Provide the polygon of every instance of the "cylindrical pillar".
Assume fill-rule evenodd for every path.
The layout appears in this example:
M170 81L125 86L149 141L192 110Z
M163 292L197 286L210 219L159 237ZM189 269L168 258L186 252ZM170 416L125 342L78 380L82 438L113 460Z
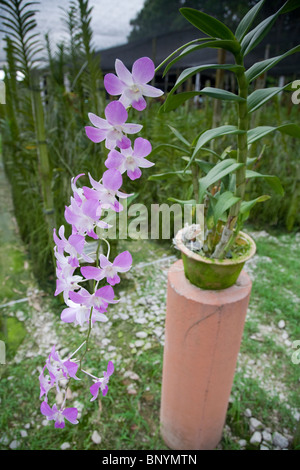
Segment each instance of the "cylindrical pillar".
M165 331L165 338L160 419L162 437L169 448L180 450L208 450L216 448L221 439L239 350L249 301L252 283L248 275L243 270L234 286L220 291L203 290L193 285L185 278L182 261L180 260L171 265L168 275L167 308Z

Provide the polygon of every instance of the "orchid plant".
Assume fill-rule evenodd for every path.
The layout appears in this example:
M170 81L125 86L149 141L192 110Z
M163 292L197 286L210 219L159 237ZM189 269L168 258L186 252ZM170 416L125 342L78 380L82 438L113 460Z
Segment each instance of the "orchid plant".
M89 341L92 328L95 322L108 322L107 307L120 301L115 298L113 287L121 281L119 274L126 272L132 267L132 255L127 251L118 254L114 260L110 260L110 246L106 238L100 238L97 233L98 228L104 230L112 226L103 220L103 209L118 212L124 210L120 200L129 196L120 190L125 172L132 181L142 176L140 168L150 167L154 164L146 159L152 149L150 142L146 139L139 137L132 143L128 135L136 134L142 129L141 125L126 122L128 118L128 107L141 111L146 107L145 97L158 97L164 93L147 83L153 79L155 70L153 61L145 56L134 62L131 73L119 59L115 61L116 74L109 73L104 78L104 84L108 93L114 96L121 95L119 100L112 101L104 108L105 119L89 112L89 118L92 125L85 128L87 137L96 144L105 140L105 146L109 151L105 164L107 168L98 182L89 174L90 186L77 186L79 178L85 175L80 174L70 180L73 195L69 206L65 207L65 220L71 227L71 235L66 239L64 226L53 232L57 279L55 295L62 294L66 305L61 314L61 320L65 323L72 323L76 326L87 327L86 338L78 348L65 359L61 358L54 344L39 377L40 384L41 412L49 420L54 420L56 428L64 428L66 420L73 424L77 424L78 411L77 407L66 407L67 391L71 380L82 380L76 375L81 373L89 377L93 383L90 387L91 401L96 400L100 389L104 397L107 393L109 380L114 371L114 364L110 360L102 377L96 376L82 368L84 359L89 349ZM51 408L48 402L48 394L53 389L57 392L62 392L64 397L59 409L55 402ZM96 252L89 252L89 239L95 240L97 244ZM89 289L82 286L84 282L93 283L93 288ZM103 240L107 248L105 255L101 246Z
M165 113L175 109L188 100L200 95L228 101L236 105L238 122L233 125L224 125L211 129L198 129L194 141L190 142L175 129L170 127L179 143L162 144L180 151L185 165L184 170L151 176L150 180L162 180L179 176L190 183L189 200L168 199L183 204L203 204L205 220L204 232L195 245L197 251L204 256L216 259L231 257L235 242L244 223L248 218L253 205L268 200L270 195L262 195L253 200L245 200L246 184L254 178L263 178L274 190L283 195L284 191L277 176L263 175L256 171L255 166L262 154L255 156L255 144L261 138L276 131L300 138L300 128L297 124L287 123L274 127L266 125L250 129L250 115L276 95L291 88L291 83L281 87L257 89L249 93L250 88L254 81L288 56L300 51L299 45L281 55L263 60L254 64L249 68L245 69L245 58L264 38L270 30L278 17L299 7L299 0L289 0L276 12L251 29L265 1L260 0L242 19L234 33L226 25L213 17L192 8L181 8L180 12L188 21L207 36L192 41L180 47L165 59L155 70L165 66L164 75L169 71L171 67L187 55L206 48L224 49L232 54L235 63L225 64L207 64L188 68L181 73L160 110ZM188 91L175 93L185 81L206 69L221 69L229 71L235 75L238 89L238 93L216 88L206 87L198 91ZM237 142L219 154L210 145L214 139L232 135ZM202 159L208 153L212 154L214 162Z

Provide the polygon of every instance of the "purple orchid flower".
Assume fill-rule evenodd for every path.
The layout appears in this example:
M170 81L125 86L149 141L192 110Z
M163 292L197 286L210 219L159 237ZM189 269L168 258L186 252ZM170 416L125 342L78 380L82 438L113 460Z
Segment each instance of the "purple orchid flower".
M131 123L126 123L128 118L128 114L123 104L118 101L113 101L108 104L105 109L105 114L106 120L92 113L88 114L90 120L94 127L86 126L85 129L87 137L95 143L99 143L105 140L105 144L106 148L111 150L117 146L120 148L126 148L130 146L130 139L124 134L135 134L141 130L143 126Z
M94 231L95 227L106 228L112 227L105 222L100 220L101 214L101 207L99 201L96 199L84 199L80 204L73 198L71 198L71 205L65 207L65 218L68 223L72 225L73 234L74 232L82 236L86 236L87 235L95 239L98 239L98 235Z
M57 275L56 284L56 289L54 295L56 296L63 292L63 295L65 302L68 300L68 295L69 291L75 290L80 288L78 283L84 279L78 275L73 275L76 268L69 264L67 258L57 252L56 247L54 247L54 251L57 262L56 277Z
M48 374L45 378L44 372L46 368L46 365L45 365L39 377L40 387L40 398L42 398L45 394L45 401L47 401L47 396L49 391L53 386L50 376Z
M121 95L120 100L119 100L126 108L132 105L132 107L139 111L146 109L146 102L143 96L150 97L159 97L163 95L162 91L152 86L146 84L154 78L155 68L153 61L147 57L142 57L133 63L132 72L131 74L121 60L116 59L115 64L115 68L117 75L110 73L104 76L104 85L108 93L114 96Z
M102 183L95 181L89 173L89 178L93 189L87 187L83 187L84 194L87 199L91 201L96 201L101 204L101 207L105 209L111 209L115 211L115 212L119 212L123 210L123 207L120 203L116 198L116 196L119 198L126 198L130 196L130 194L125 194L118 190L122 186L122 182L123 182L121 173L115 169L111 169L104 172L102 179Z
M127 272L131 268L132 262L132 256L128 251L124 251L115 258L113 262L110 262L107 257L102 254L99 256L100 262L100 268L89 266L82 267L81 270L82 275L87 279L94 279L99 281L106 278L108 283L112 286L116 284L120 283L120 277L116 274L119 272Z
M89 322L91 307L83 305L80 305L74 302L69 300L67 303L68 307L63 310L61 314L61 320L67 323L74 323L75 326L79 324L81 326ZM107 316L103 313L98 312L98 311L93 309L92 314L92 323L95 323L97 321L104 322L108 321Z
M64 378L68 378L70 377L76 380L80 380L76 375L78 368L78 364L69 360L62 361L57 352L54 345L52 349L46 362L45 366L48 370L51 381L51 387L55 384L58 391L59 391L59 381Z
M114 293L113 289L109 284L97 290L94 294L90 294L86 289L82 288L77 292L70 292L69 295L70 298L74 303L86 306L90 308L92 307L98 311L98 312L102 313L106 312L109 303L118 303L120 300L114 300Z
M56 235L56 229L53 230L53 238L55 243L57 247L58 254L62 254L65 252L71 255L67 258L69 264L73 267L79 267L78 253L86 262L94 262L91 258L83 253L84 248L85 244L85 240L84 236L77 234L71 234L67 241L64 234L66 230L63 224L58 231L60 238Z
M59 428L64 429L65 425L64 419L67 419L70 423L74 424L78 424L77 416L78 414L78 409L74 407L70 408L66 408L58 410L56 404L53 405L52 410L46 401L42 401L40 409L42 414L49 420L55 420L55 428Z
M120 152L114 149L109 152L107 160L105 162L105 166L110 169L116 169L122 174L126 171L128 176L132 181L140 177L142 173L140 168L149 168L155 164L149 161L145 157L151 153L152 149L150 142L147 140L139 137L135 140L134 144L134 148L130 147L121 150Z
M108 370L103 372L103 378L94 379L94 384L90 387L90 391L93 396L91 400L89 401L93 401L97 398L99 391L100 388L104 397L107 394L108 388L109 377L113 374L114 370L114 366L111 360L108 363L107 369Z

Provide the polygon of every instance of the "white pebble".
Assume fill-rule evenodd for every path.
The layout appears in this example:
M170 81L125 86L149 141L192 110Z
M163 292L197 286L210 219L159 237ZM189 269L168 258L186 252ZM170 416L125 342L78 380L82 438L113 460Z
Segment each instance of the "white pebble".
M20 446L20 442L16 440L14 440L10 443L9 447L11 447L9 448L13 450L18 448Z
M264 441L268 442L272 442L272 437L271 433L265 430L264 430L262 434L263 438Z
M250 420L250 429L252 428L254 430L261 429L263 428L263 424L260 421L253 417L251 417Z
M101 437L97 431L95 430L92 435L91 437L92 441L96 444L100 444L102 439L101 438Z
M277 432L275 432L273 436L273 443L274 445L279 447L282 449L288 447L289 443L288 439L281 434Z
M137 332L136 335L137 337L143 339L141 338L145 338L149 335L145 332L141 331L142 332Z
M262 436L260 432L256 431L255 431L250 440L250 443L255 445L260 444L262 440Z
M260 444L260 450L270 450L268 447L262 444L261 446Z
M66 450L70 448L71 447L70 443L66 442L64 442L61 446L61 448L60 446L61 450Z

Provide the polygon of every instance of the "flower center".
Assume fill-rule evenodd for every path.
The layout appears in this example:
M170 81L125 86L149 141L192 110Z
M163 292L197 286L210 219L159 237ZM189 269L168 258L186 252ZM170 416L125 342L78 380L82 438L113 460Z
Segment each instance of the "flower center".
M136 94L140 92L140 91L137 85L135 84L131 86L131 91Z

